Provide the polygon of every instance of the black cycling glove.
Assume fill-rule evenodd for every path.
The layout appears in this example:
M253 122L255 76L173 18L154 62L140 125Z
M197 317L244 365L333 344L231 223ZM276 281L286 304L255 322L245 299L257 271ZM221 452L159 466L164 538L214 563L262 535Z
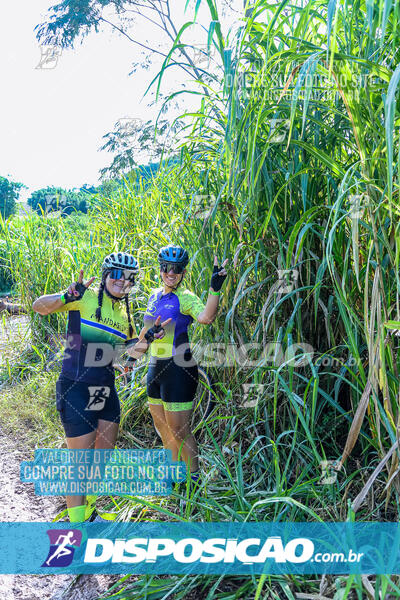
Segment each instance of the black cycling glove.
M124 345L125 345L125 351L122 357L123 358L125 362L125 366L128 366L129 363L133 363L137 361L137 359L131 356L127 353L127 349L137 344L139 340L140 339L136 337L126 341Z
M63 292L62 297L63 299L64 297L64 302L65 304L76 301L80 300L83 296L87 289L87 288L84 284L77 282L75 284L75 289L78 293L80 295L69 294L68 291Z
M161 332L163 329L161 325L155 325L147 331L144 336L144 337L148 343L152 343L154 340L154 335L157 333Z
M216 265L214 265L213 272L211 278L211 282L210 287L216 292L220 291L221 288L227 275L219 275L219 271L223 268Z

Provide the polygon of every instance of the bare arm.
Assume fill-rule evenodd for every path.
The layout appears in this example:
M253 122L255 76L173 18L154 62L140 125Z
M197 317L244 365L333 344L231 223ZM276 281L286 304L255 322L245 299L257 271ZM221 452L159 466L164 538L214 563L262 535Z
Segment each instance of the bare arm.
M140 332L139 337L135 344L133 343L129 346L128 346L126 351L129 356L137 360L141 358L147 351L150 345L144 338L145 334L149 328L143 327Z
M210 324L216 319L219 303L219 296L209 294L207 300L204 311L199 314L197 318L197 321L202 324Z
M93 277L89 279L85 284L83 281L83 270L81 268L77 281L70 284L66 292L61 292L56 294L44 295L35 300L31 308L36 312L42 315L48 315L60 309L66 303L61 299L64 294L71 296L70 301L72 301L74 297L78 300L79 298L83 296L83 292L78 292L79 287L87 289L93 282L95 278Z
M42 315L46 315L50 314L64 306L64 303L61 299L62 293L56 293L58 294L44 295L35 300L31 308L36 312Z

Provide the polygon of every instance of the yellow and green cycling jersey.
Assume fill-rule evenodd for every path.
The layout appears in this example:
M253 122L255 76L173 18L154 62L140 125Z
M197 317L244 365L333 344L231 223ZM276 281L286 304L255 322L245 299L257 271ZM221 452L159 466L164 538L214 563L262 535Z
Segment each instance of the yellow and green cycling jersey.
M125 344L126 340L131 339L129 332L129 324L124 300L118 301L113 304L111 299L104 292L101 310L101 321L96 320L96 310L98 306L98 291L88 288L81 299L67 304L59 308L56 312L68 312L67 333L67 343L64 353L61 373L67 378L101 385L113 381L115 376L113 365L116 346ZM137 337L137 333L134 329L132 338Z
M163 294L163 288L159 288L153 291L149 299L147 308L144 317L145 326L149 328L153 325L159 315L162 323L169 318L173 319L165 327L165 336L161 339L155 339L151 345L151 356L159 358L167 358L186 351L189 347L188 327L196 320L199 314L204 311L205 306L198 296L189 290L180 288L167 294Z

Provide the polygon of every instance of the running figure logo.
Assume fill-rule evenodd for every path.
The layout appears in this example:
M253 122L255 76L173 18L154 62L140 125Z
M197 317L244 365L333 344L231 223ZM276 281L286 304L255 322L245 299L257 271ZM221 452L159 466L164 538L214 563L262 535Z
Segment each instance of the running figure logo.
M106 400L110 395L110 387L104 386L89 386L88 388L90 396L88 403L85 410L101 410L104 408Z
M40 46L41 56L39 63L34 69L53 69L57 66L58 60L62 52L62 48L56 45L50 45L46 46Z
M76 548L80 546L82 538L82 533L80 530L72 529L56 529L54 530L48 530L47 532L50 542L50 549L47 557L45 561L41 566L44 567L64 567L69 566L72 562L74 554Z

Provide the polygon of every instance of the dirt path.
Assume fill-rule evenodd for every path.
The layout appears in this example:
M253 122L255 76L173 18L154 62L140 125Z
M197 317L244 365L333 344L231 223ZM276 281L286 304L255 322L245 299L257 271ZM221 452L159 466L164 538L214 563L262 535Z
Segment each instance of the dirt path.
M35 496L32 484L26 484L19 481L20 461L33 459L28 452L23 452L16 441L7 438L0 426L0 521L49 521L58 513L65 508L63 499L59 497ZM0 598L10 600L95 600L105 593L110 586L117 581L118 576L95 575L83 575L76 581L76 575L0 575Z
M23 444L14 438L7 436L0 423L0 521L6 521L15 522L50 521L65 508L65 501L62 497L35 496L33 485L20 482L20 461L33 459L29 449L24 448ZM0 600L95 600L104 595L111 585L118 580L119 576L95 575L83 575L77 579L76 575L4 575L0 574ZM27 317L21 316L4 319L0 318L0 366L7 349L8 358L12 357L8 343L9 338L15 340L17 336L22 338L27 335L29 324ZM7 385L0 392L0 401L2 395L7 394Z

